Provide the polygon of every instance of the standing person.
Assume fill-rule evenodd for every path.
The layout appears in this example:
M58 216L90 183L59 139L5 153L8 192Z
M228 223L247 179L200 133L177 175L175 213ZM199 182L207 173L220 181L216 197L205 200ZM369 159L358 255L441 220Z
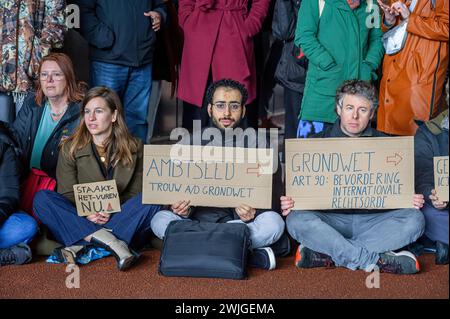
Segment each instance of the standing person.
M326 267L337 265L353 270L360 269L371 271L376 265L381 272L404 274L414 274L420 270L419 262L413 254L407 251L396 251L415 241L423 234L425 223L424 217L419 209L423 207L424 199L422 194L414 194L411 200L414 208L382 210L347 209L337 210L315 211L297 210L291 211L295 204L294 200L290 197L285 196L281 197L281 206L283 215L287 216L286 221L287 228L292 237L300 243L295 258L295 266L301 268ZM369 124L376 110L378 94L374 86L365 81L352 80L344 82L337 92L336 99L336 110L338 118L333 126L318 134L316 138L347 138L382 137L386 135L373 129Z
M279 40L283 41L283 46L282 53L275 75L278 82L283 86L284 90L283 96L284 98L285 120L285 138L297 138L297 133L298 116L300 112L305 82L307 66L307 58L299 59L294 56L295 52L294 38L295 36L295 27L297 23L298 12L301 4L301 0L277 0L275 7L275 12L272 27L274 36Z
M80 125L72 136L64 141L58 161L57 172L57 193L45 190L37 193L34 203L34 209L38 217L50 230L59 243L65 245L59 251L65 261L71 263L76 261L77 255L88 242L104 248L111 252L116 258L119 270L127 270L140 256L128 247L132 245L137 249L145 245L151 235L150 223L154 214L159 210L159 206L142 204L143 145L141 141L130 134L125 123L122 106L119 98L115 92L105 87L96 87L87 92L82 108ZM116 180L121 206L121 212L111 215L104 213L97 213L84 217L78 216L75 204L73 185L77 184L98 182L108 180Z
M9 0L1 2L0 11L0 121L13 122L16 114L20 109L28 92L34 89L33 81L38 79L39 66L42 58L50 53L51 49L63 47L64 35L67 30L65 23L65 0Z
M395 1L390 7L377 0L384 13L383 26L384 32L404 21L407 23L406 32L407 30L406 42L400 52L392 55L385 55L383 63L383 75L380 85L380 106L377 117L377 129L389 134L400 135L414 135L418 127L415 120L428 121L438 115L443 110L438 108L444 85L449 58L449 0L413 0L407 5L400 1Z
M379 18L378 11L370 9L371 2L356 0L303 0L299 12L295 40L295 45L299 46L309 62L300 114L299 132L301 137L306 137L315 132L320 132L326 125L331 126L337 119L334 100L337 88L344 80L357 79L371 81L377 80L377 71L384 53L384 49L381 40L382 32L376 22Z
M20 167L17 154L18 146L8 126L4 122L0 121L0 266L15 264L22 264L31 261L31 250L27 245L35 235L38 229L36 221L30 216L17 210L19 199L19 187Z
M154 47L156 40L156 33L166 21L166 10L162 0L75 0L80 7L81 17L81 31L90 46L90 83L92 87L99 86L105 86L114 90L120 97L125 109L125 119L130 131L134 136L140 138L145 144L147 135L147 118L150 96L152 89L152 70Z
M183 102L183 127L189 129L193 127L192 120L201 119L203 126L207 124L208 116L206 108L205 92L209 83L225 78L231 78L244 84L248 92L248 105L255 99L257 83L255 57L253 43L253 37L260 31L269 6L270 0L254 0L249 10L248 0L179 0L179 22L184 32L184 42L178 91L178 96Z

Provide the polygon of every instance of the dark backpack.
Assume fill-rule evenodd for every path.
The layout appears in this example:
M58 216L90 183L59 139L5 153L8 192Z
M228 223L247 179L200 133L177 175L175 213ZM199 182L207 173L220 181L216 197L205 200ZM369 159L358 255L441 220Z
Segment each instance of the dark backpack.
M300 8L301 0L278 0L275 4L273 21L272 26L273 36L284 43L280 59L275 72L275 79L283 86L297 92L302 92L304 87L306 72L308 61L306 57L300 49L294 45L295 32L297 23L297 16Z

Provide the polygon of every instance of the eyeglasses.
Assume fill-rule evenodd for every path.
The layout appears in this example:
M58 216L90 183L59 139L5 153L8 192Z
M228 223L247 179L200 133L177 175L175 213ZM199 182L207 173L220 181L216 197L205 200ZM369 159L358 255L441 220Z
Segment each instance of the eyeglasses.
M231 112L235 112L239 111L241 107L241 103L235 102L226 103L224 102L217 102L212 104L216 109L220 111L224 111L228 104L228 106Z
M49 73L45 72L41 72L40 75L40 80L46 81L49 80L50 76L54 81L59 81L63 79L64 78L64 74L61 72L55 72Z

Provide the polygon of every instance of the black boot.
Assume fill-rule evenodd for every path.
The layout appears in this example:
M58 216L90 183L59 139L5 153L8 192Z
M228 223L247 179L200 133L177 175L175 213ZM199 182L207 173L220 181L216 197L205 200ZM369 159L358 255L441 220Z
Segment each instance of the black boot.
M92 235L91 243L98 245L100 247L104 248L110 252L114 255L117 261L117 266L119 270L123 271L127 269L136 262L139 257L138 254L131 251L130 250L125 242L116 238L112 233L104 229L100 229Z

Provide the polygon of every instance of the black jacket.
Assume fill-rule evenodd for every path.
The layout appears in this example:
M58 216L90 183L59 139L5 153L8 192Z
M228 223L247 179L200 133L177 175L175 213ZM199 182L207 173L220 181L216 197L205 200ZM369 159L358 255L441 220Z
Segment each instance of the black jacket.
M448 114L448 109L434 119L426 123L418 123L419 127L414 138L415 158L415 187L416 193L423 194L427 202L431 204L429 197L431 190L435 188L434 173L434 166L433 157L440 156L449 156L449 131L441 126L442 121Z
M166 9L161 0L76 0L75 3L79 5L81 16L80 27L83 35L90 45L90 59L92 60L114 64L136 67L151 63L153 59L154 46L156 39L156 34L152 27L152 23L150 17L144 16L144 12L153 11L157 11L161 16L161 26L166 20Z
M195 207L191 207L191 212L190 217L193 219L206 222L213 222L220 223L241 219L235 211L235 207L226 208L218 207L209 207L197 206ZM208 136L207 131L205 132L208 128L202 129L202 136L201 145L234 147L257 148L259 144L258 139L252 140L247 138L243 139L239 138L239 140L245 141L242 143L237 142L235 138L232 140L225 140L225 131L222 131L222 138L220 141ZM282 188L281 175L281 166L278 160L277 170L274 174L273 179L272 210L276 211L280 211L279 203L279 199L281 195ZM256 209L256 216L270 209ZM269 137L265 135L266 141L265 148L269 148ZM194 145L194 138L189 135L189 141L191 145ZM209 121L210 128L215 128L211 121ZM246 127L244 124L239 127L245 131ZM207 137L206 141L203 137ZM278 154L274 154L276 157Z
M37 131L43 114L44 108L36 104L34 94L30 93L25 100L23 106L19 112L18 116L13 124L13 129L20 146L21 152L20 160L24 168L22 177L24 178L28 175L32 151ZM49 138L43 150L41 161L41 169L51 177L56 179L56 168L59 152L59 146L61 141L73 134L79 122L80 116L80 105L76 103L70 103L66 112Z
M18 146L5 122L0 121L0 226L4 223L9 216L13 213L17 206L19 201L20 188L19 179L20 173L18 157Z
M341 130L340 125L340 119L338 118L335 123L331 126L327 126L327 128L321 132L316 134L311 137L314 138L331 138L336 137L334 138L345 137L350 137L347 135ZM387 137L389 136L371 127L369 122L368 127L363 131L359 137Z
M300 61L293 56L299 54L295 52L294 43L295 33L297 22L297 17L301 4L301 0L276 0L272 24L272 33L276 39L283 42L283 46L279 62L276 68L275 75L276 80L284 87L297 92L303 93L306 77L306 73L308 64L305 56Z

